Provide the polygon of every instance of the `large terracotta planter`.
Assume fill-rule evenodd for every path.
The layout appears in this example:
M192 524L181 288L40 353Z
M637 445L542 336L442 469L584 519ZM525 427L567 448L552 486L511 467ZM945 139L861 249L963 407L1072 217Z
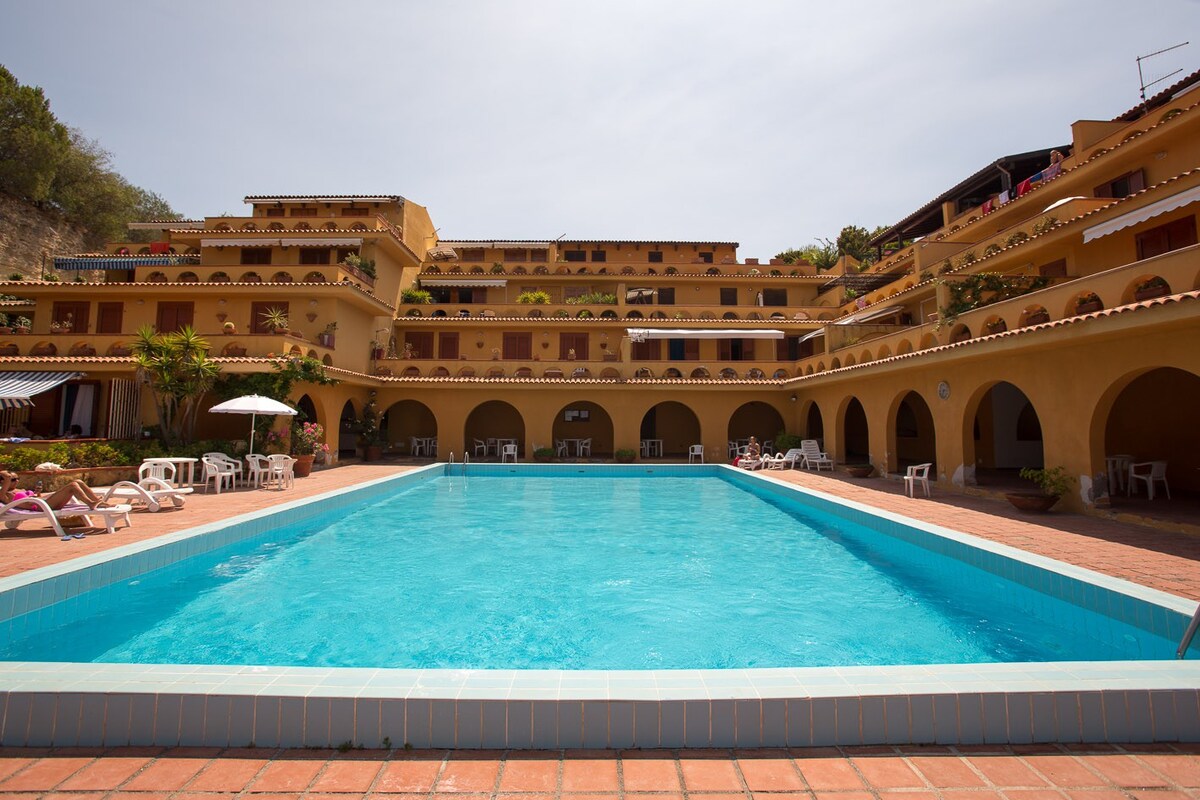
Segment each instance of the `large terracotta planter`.
M364 461L377 461L382 459L382 447L377 445L367 445L364 450Z
M1006 499L1016 508L1021 511L1031 513L1048 512L1058 501L1061 496L1031 492L1005 493Z
M294 476L298 478L308 477L311 473L315 458L312 453L307 455L295 455L296 462L293 466Z
M867 478L872 476L875 470L873 465L868 464L864 465L849 465L845 467L845 471L851 476L857 478Z

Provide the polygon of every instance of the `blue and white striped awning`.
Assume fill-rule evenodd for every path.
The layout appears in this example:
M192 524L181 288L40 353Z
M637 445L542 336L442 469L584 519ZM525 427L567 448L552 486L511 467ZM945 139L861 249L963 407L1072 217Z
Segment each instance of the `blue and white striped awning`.
M83 377L86 373L75 372L2 371L0 375L0 409L27 407L33 405L32 397L50 390L65 382Z
M102 256L88 257L54 257L54 267L59 270L85 270L104 269L108 270L127 269L144 266L171 266L198 263L198 258L194 256L164 255L150 255L146 256L123 257L119 256L106 257Z

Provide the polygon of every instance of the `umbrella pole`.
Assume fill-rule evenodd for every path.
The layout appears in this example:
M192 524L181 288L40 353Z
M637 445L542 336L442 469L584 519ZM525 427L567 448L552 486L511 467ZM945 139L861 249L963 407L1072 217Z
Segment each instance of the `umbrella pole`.
M251 425L249 453L247 453L253 455L254 451L254 444L255 424L256 414L252 413L252 423Z

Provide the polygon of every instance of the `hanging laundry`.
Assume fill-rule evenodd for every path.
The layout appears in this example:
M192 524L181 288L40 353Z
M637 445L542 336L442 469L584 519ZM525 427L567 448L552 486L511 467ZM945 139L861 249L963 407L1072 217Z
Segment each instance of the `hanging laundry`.
M1010 194L1009 190L1005 190L1000 193L997 199L997 205L1003 205L1010 201Z
M1059 175L1061 171L1061 165L1058 163L1053 163L1041 173L1043 180L1049 180Z
M983 203L981 208L981 212L984 216L989 213L993 210L993 200L989 199Z
M1017 197L1023 196L1032 189L1032 178L1028 178L1018 184L1017 191Z

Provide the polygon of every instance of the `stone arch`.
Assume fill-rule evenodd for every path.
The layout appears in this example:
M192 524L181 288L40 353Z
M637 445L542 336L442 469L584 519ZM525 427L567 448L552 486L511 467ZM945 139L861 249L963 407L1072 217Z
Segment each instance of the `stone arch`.
M590 370L587 367L579 366L572 369L570 377L573 379L588 379L592 377Z
M380 431L385 441L391 444L393 450L411 455L413 451L413 438L429 439L438 437L438 423L435 415L431 408L421 401L410 399L402 399L390 405L380 418ZM432 459L437 459L437 452L423 454Z
M743 404L733 411L727 424L727 439L731 440L746 439L753 435L765 448L765 443L774 440L779 433L787 430L783 416L774 406L762 401L752 401Z
M968 326L960 323L954 326L951 332L948 343L952 344L969 340L972 338L972 332Z
M611 458L615 450L614 425L611 417L605 408L596 402L588 400L578 400L567 404L559 409L553 418L552 435L555 442L565 439L591 439L591 453L593 458ZM574 447L569 452L574 453Z
M464 442L466 447L471 447L475 439L486 441L488 439L515 439L519 454L524 454L525 426L523 417L515 407L505 401L497 400L488 400L475 407L468 415L464 424Z
M841 463L864 464L871 462L869 431L869 424L865 410L860 400L855 396L851 395L844 400L839 411L840 422L839 453Z
M732 320L736 320L741 319L737 313L730 311L722 314L722 319Z
M841 368L842 364L840 358L835 357L831 360L830 369L832 370Z
M921 338L919 348L922 350L929 349L938 345L938 341L936 335L931 332L924 334Z
M306 222L300 222L296 224L294 229L300 231L305 231L312 230L311 225Z
M241 357L246 355L247 350L244 344L237 341L233 341L225 344L221 350L221 355L225 357Z
M438 366L431 370L430 377L449 377L450 374L448 369L443 366Z
M168 282L169 278L163 271L153 271L145 278L146 282L157 283L163 283Z
M607 309L603 311L598 315L602 318L615 319L619 317L616 312L610 309Z
M870 350L864 350L860 355L858 359L860 364L864 364L869 362L873 360Z
M268 230L276 231L280 231L285 229L283 224L279 222L271 222L267 227Z
M716 319L716 315L713 312L707 311L699 313L698 319L705 320L712 320Z
M294 279L290 273L286 271L278 271L271 278L271 283L293 283Z
M457 377L464 378L468 378L475 377L476 372L473 366L465 366L460 368L457 374Z
M1171 366L1146 366L1131 371L1119 377L1102 393L1092 413L1089 429L1091 472L1095 474L1105 470L1104 455L1129 454L1135 462L1158 460L1167 461L1167 478L1173 497L1200 491L1200 456L1193 437L1181 436L1180 431L1195 431L1195 411L1200 405L1200 375L1188 370ZM1114 505L1141 504L1146 497L1145 486L1139 482L1140 498L1128 498L1111 490ZM1160 484L1156 489L1155 506L1168 502Z
M1171 294L1173 290L1168 281L1160 275L1149 273L1139 276L1128 284L1122 294L1122 300L1123 304L1150 299Z
M492 378L492 379L505 377L505 369L500 366L491 366L486 369L485 376L487 378Z
M913 347L912 342L906 339L903 339L897 344L896 355L901 355L913 352Z
M612 367L606 367L600 373L599 378L606 380L621 380L621 371Z
M773 378L779 380L788 378L789 374L788 370L783 368L779 368L774 371L772 375Z
M800 417L802 421L802 438L818 440L823 446L824 436L824 420L819 404L815 401L810 400L803 405Z
M661 311L657 310L650 313L649 318L654 319L666 319L666 314Z
M521 266L513 267L512 274L517 275L522 275L529 274L525 267Z
M482 266L477 265L472 267L469 271L470 274L484 274L484 270Z
M327 353L321 359L322 363L326 366L333 366L333 360L331 355Z
M1021 483L1016 474L1023 468L1040 468L1044 466L1043 439L1038 415L1027 395L1021 388L1008 381L990 381L979 386L971 393L964 407L962 431L964 473L961 477L964 483L1016 488Z
M353 457L357 452L357 446L358 416L353 399L348 399L343 405L339 414L338 433L336 442L334 446L339 454L345 454Z
M223 271L218 271L211 274L209 278L209 282L220 283L227 283L231 281L228 274Z
M662 377L668 379L680 379L683 377L682 373L679 369L672 367L665 369Z
M324 224L323 227L326 230L337 230L337 224L331 221Z
M1063 316L1068 317L1101 311L1104 307L1103 301L1097 293L1089 290L1085 290L1076 294L1069 299L1064 309Z
M311 271L304 277L304 282L309 283L325 283L326 279L322 272L318 271Z
M629 319L642 319L643 315L638 311L628 311L625 318Z
M258 227L255 223L251 222L247 222L241 225L241 230L246 231L254 231L258 229Z
M300 424L306 422L312 422L322 425L328 431L327 421L320 418L315 404L311 396L306 393L301 396L295 403L297 413L292 419L293 424Z
M729 367L721 369L718 374L718 378L725 380L732 380L738 377L736 370Z
M877 353L876 358L881 360L887 358L891 357L892 353L888 345L884 344L885 345L881 345Z
M1003 318L998 315L990 315L984 322L981 328L981 332L986 332L986 335L991 335L1007 331L1007 324Z
M542 377L550 379L564 379L564 373L562 369L557 367L551 367L544 370Z
M199 276L194 272L190 271L186 271L179 274L176 282L185 283L195 283L199 282Z
M853 354L847 354L843 366L849 367L856 365L857 362Z
M887 440L888 448L886 470L902 473L907 466L924 463L935 463L935 468L931 472L936 475L936 432L932 411L923 396L914 390L898 394L894 399L888 412L887 427Z
M706 367L698 367L693 369L690 375L691 379L708 379L712 377L709 371Z
M653 379L655 376L653 370L647 367L640 367L635 370L634 377L642 379Z
M621 275L634 275L634 270L632 266L627 266L621 269Z
M518 378L532 378L533 374L532 367L524 366L514 370L513 377Z
M1045 323L1050 321L1050 316L1045 307L1039 304L1033 304L1026 307L1022 312L1019 318L1018 327L1025 327Z
M263 283L261 276L256 271L248 271L239 278L239 282L244 283Z
M661 439L663 457L682 458L686 457L690 446L702 442L702 431L698 416L688 405L677 401L662 401L653 406L643 415L640 426L640 439Z
M400 377L411 378L420 377L420 369L415 366L407 366L402 371Z

